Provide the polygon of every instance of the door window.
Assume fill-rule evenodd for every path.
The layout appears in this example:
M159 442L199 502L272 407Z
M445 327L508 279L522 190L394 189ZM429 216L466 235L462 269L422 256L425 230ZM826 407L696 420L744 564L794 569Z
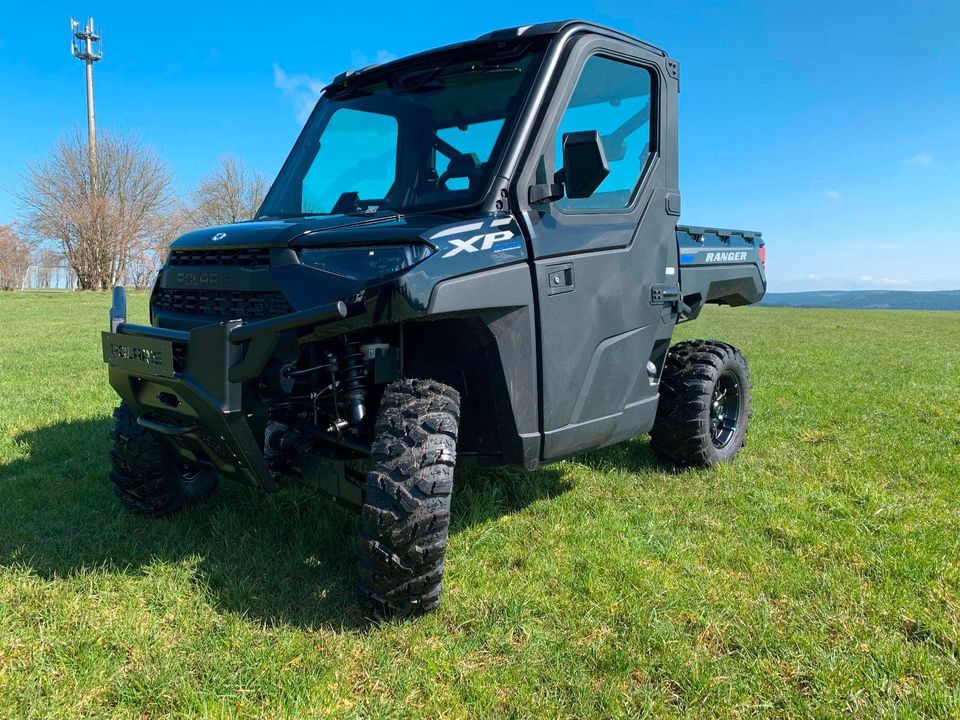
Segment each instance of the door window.
M600 56L592 56L586 63L559 125L555 140L555 168L562 168L562 138L565 133L581 131L599 131L611 172L589 198L573 199L564 197L555 204L563 211L621 209L628 205L650 154L653 141L652 109L653 97L653 76L647 68Z

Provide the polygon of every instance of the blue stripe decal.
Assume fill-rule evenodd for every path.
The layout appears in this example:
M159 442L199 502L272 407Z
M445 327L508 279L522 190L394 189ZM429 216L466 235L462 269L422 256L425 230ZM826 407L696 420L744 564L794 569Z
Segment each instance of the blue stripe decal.
M693 264L696 260L696 255L680 255L680 264Z
M518 240L510 243L504 244L495 245L493 251L494 253L498 253L510 250L521 248L523 245L523 240Z

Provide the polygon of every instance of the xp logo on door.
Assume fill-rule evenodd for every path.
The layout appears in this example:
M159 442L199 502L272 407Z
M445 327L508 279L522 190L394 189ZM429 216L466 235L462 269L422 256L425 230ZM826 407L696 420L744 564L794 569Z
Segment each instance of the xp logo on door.
M474 253L482 251L491 251L496 253L523 248L523 240L519 237L513 224L513 218L500 216L491 219L448 227L437 232L429 239L434 242L442 239L449 243L449 247L441 258L449 258L464 253Z
M509 230L494 232L482 233L466 239L451 239L449 242L453 247L444 254L441 258L446 258L454 256L462 252L474 252L491 250L496 243L502 243L515 237L515 234ZM476 243L480 243L479 248Z

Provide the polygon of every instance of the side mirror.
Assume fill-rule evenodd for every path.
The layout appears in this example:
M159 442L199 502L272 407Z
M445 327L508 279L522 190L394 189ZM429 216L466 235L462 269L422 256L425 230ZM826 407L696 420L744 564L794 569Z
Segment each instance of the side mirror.
M555 179L565 185L565 193L568 198L589 198L609 174L610 170L601 138L598 130L563 133L562 146L563 168Z

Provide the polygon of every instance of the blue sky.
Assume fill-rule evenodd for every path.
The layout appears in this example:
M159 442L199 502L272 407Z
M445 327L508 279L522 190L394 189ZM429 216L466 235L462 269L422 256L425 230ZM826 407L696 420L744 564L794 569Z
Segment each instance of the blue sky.
M16 220L15 194L24 163L46 153L65 129L85 122L83 65L68 55L68 18L92 14L103 31L105 60L95 70L98 126L137 132L169 161L179 190L185 191L226 152L234 152L268 175L276 173L320 87L339 71L474 36L496 28L574 16L609 24L663 47L682 64L680 152L684 223L762 230L768 243L768 271L771 291L845 288L960 289L960 74L960 2L645 2L622 0L538 3L339 3L157 3L89 1L69 4L50 2L6 6L0 30L0 223Z

